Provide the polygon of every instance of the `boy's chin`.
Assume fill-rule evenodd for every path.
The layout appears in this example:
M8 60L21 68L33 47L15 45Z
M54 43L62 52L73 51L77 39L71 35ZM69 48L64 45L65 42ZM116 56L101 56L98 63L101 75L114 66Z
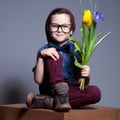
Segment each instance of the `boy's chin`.
M69 40L64 40L66 41L57 41L57 44L62 45L63 45Z

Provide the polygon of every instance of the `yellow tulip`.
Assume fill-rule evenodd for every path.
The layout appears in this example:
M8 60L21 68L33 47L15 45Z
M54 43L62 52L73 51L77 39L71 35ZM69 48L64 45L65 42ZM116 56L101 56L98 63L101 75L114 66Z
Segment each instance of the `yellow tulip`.
M93 18L92 15L91 11L89 10L85 10L83 14L83 18L82 19L83 23L87 25L87 27L90 27L92 23Z

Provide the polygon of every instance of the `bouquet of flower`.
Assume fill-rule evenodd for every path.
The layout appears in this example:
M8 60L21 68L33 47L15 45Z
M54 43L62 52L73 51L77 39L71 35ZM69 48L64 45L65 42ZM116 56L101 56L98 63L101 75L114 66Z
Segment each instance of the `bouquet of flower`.
M69 37L69 40L73 42L75 47L74 53L74 57L75 61L74 62L77 67L82 68L83 65L87 65L89 61L91 56L98 45L107 37L114 31L118 29L114 29L107 33L103 35L103 32L102 32L95 34L96 26L99 21L103 21L104 19L103 14L100 12L92 9L92 1L90 0L91 8L91 10L83 10L82 5L82 0L80 0L80 3L83 15L82 18L82 23L80 28L81 42L72 37ZM80 81L81 81L80 84L80 89L83 90L84 90L85 83L85 79L83 78L81 78ZM81 59L81 63L79 63L79 62L76 56L77 56L78 54ZM101 36L102 36L98 41L96 40Z

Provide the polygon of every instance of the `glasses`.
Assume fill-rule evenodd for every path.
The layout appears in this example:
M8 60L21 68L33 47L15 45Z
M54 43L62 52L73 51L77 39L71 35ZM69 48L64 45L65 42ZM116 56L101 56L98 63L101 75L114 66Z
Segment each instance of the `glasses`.
M60 24L51 23L50 27L51 25L51 31L54 32L58 31L59 29L60 27L61 29L64 33L69 33L71 29L71 24L66 24L58 25Z

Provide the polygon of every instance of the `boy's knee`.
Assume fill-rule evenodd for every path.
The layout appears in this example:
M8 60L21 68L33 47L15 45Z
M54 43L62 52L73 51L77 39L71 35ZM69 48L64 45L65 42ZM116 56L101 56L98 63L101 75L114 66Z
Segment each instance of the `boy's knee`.
M101 93L100 89L96 86L94 86L93 95L94 100L95 102L99 102L101 98Z
M56 64L57 63L61 65L62 65L62 56L59 52L59 59L55 60L51 57L49 57L45 58L45 63L48 64L53 64L51 63L55 64L54 63Z

